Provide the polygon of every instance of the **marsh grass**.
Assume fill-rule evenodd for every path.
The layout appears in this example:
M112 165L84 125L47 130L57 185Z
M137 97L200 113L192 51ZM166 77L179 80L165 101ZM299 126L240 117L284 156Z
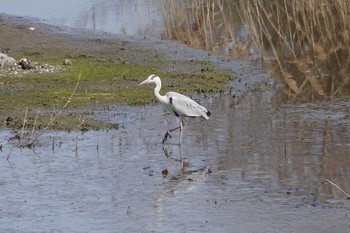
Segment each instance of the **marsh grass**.
M224 0L186 1L158 0L163 17L165 26L165 38L181 41L192 46L201 46L208 50L216 50L220 45L225 46L230 43L234 45L229 48L230 54L235 56L243 54L247 57L249 47L254 47L254 51L258 51L259 56L264 60L274 60L273 71L280 76L285 84L283 91L289 98L311 100L321 97L331 97L339 95L350 94L349 78L350 74L350 4L348 0L305 0L301 1L295 0L240 0L234 1ZM238 21L237 14L249 31L249 35L244 42L237 43L235 36L234 25Z

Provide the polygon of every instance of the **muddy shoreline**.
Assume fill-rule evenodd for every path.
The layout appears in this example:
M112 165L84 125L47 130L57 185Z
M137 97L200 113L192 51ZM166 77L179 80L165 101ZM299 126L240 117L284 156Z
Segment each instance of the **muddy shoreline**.
M99 105L104 107L112 104L132 105L146 104L154 102L149 89L136 89L137 83L152 73L156 72L172 79L165 79L165 83L170 89L192 95L216 95L216 93L228 93L238 100L247 91L253 90L269 76L265 73L261 73L261 65L257 62L237 60L231 57L225 57L219 54L202 50L198 48L191 48L173 41L134 36L116 35L104 32L95 32L70 28L63 28L46 24L37 19L0 14L1 51L18 60L22 58L30 59L42 64L50 63L64 71L55 75L49 73L39 76L33 71L19 77L15 75L7 75L9 70L0 69L1 76L0 87L2 97L1 120L4 128L22 129L25 121L25 129L31 129L35 127L42 130L54 116L41 113L57 109L54 114L58 113L65 104L82 70L95 69L88 66L97 66L100 70L85 80L80 81L76 96L68 106L69 112L63 111L48 128L59 130L76 130L78 125L83 125L84 130L95 129L117 129L117 125L92 119L88 114L75 114L74 109L88 108L89 105ZM117 66L109 71L102 80L97 76L106 69L105 67ZM73 61L73 66L62 66L63 61L68 58ZM78 63L81 68L73 68ZM44 109L39 115L38 109Z

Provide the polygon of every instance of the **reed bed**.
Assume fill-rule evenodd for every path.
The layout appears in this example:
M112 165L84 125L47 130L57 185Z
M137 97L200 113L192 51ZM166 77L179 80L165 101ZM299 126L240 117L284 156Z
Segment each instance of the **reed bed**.
M254 41L262 57L273 55L276 60L277 66L286 84L285 94L294 98L299 97L310 99L317 97L328 96L332 97L338 95L345 94L349 94L349 83L350 71L349 62L350 48L349 44L350 38L350 5L348 0L306 0L302 1L294 0L273 0L269 1L261 0L240 0L239 6L244 22L249 25L250 31Z
M186 44L193 46L201 46L208 50L215 50L218 45L227 43L229 39L233 38L233 32L226 16L231 14L230 10L227 11L227 6L230 1L214 0L184 0L180 1L170 0L158 0L165 26L165 35L166 39L178 40Z
M214 50L221 45L225 46L231 43L230 52L235 56L240 50L248 53L247 49L253 46L263 60L273 57L275 62L274 71L279 74L285 84L284 93L295 99L300 98L310 100L320 97L331 97L350 93L350 15L350 4L348 0L240 0L233 1L225 0L185 0L181 1L167 0L158 0L163 17L165 26L165 38L177 40L193 46L201 46L208 50ZM240 18L250 34L243 43L236 43L234 26Z

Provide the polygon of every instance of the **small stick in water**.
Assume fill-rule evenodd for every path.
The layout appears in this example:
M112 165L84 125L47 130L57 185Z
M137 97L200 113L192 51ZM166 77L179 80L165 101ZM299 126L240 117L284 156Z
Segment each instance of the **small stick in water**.
M350 200L350 195L348 194L336 184L331 181L328 179L325 180L330 183L330 184L334 186L338 189L345 195L347 200Z

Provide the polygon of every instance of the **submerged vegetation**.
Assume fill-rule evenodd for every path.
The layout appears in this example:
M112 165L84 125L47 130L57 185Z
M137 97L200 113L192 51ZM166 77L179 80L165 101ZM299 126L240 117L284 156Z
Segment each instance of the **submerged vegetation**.
M321 97L330 97L350 94L350 69L349 65L350 57L350 4L348 0L317 1L313 0L293 1L281 0L239 0L235 1L221 0L165 1L159 0L160 6L166 27L165 36L170 39L176 39L193 46L201 46L208 50L215 50L222 48L231 55L248 57L254 51L264 60L269 60L273 56L275 63L275 74L281 77L285 84L284 93L292 99L312 100ZM244 41L240 40L235 29L237 22L242 20L244 26L249 32Z

